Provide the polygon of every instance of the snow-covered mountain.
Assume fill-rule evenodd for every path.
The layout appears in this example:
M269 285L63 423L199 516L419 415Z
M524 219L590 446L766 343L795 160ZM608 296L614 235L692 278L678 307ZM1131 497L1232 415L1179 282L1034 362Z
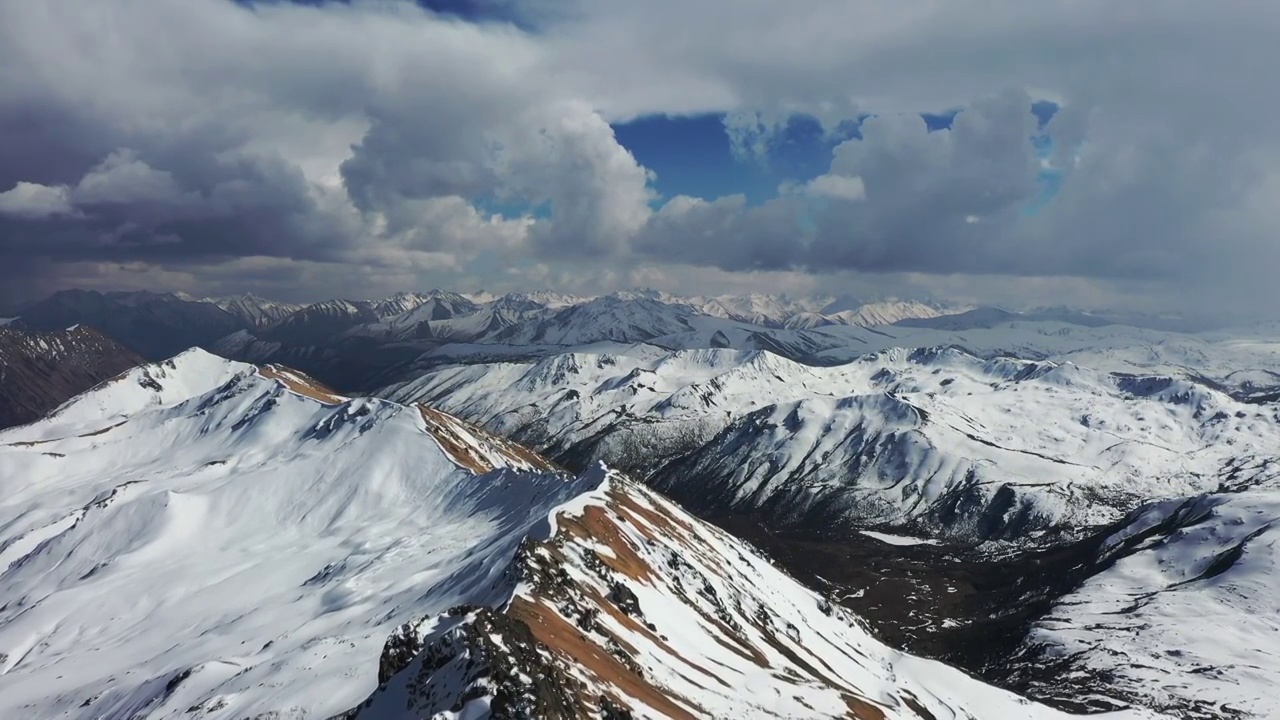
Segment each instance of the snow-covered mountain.
M951 314L934 314L899 318L888 324L895 324L907 327L929 328L943 330L967 330L998 327L1013 322L1056 322L1091 327L1117 324L1115 320L1106 315L1077 312L1066 309L1056 309L1025 312L1015 312L993 307L982 307Z
M1083 681L1106 686L1108 695L1192 718L1268 718L1277 716L1280 667L1274 651L1280 641L1280 599L1275 591L1280 568L1280 486L1275 457L1240 463L1234 468L1256 479L1222 487L1222 492L1160 502L1143 507L1102 537L1096 551L1076 567L1087 568L1088 576L1072 591L1057 599L1048 614L1036 622L1012 660L1014 666L1052 668L1056 677L1042 697L1067 697Z
M504 363L445 368L384 391L387 396L404 402L424 400L572 463L603 460L634 471L694 509L751 511L782 525L845 524L906 527L955 538L986 539L1048 529L1106 524L1148 500L1193 494L1214 489L1239 457L1268 457L1280 450L1280 417L1274 407L1250 404L1183 377L1109 375L1068 363L978 358L955 349L888 350L839 366L813 368L765 352L687 351L654 356L566 354L531 363Z
M401 318L402 326L414 320L440 319L474 312L478 305L460 294L441 291L431 291L426 293L402 293L380 300L328 300L306 305L274 301L259 297L251 293L227 298L209 298L202 301L216 305L242 320L248 329L272 334L268 327L283 325L273 336L280 338L292 332L318 325L321 329L311 331L309 339L313 341L326 341L352 327L369 323L375 326L391 318ZM299 317L291 322L285 321L300 313ZM360 334L377 334L372 331Z
M559 309L589 302L593 297L545 291L514 292L486 299L472 298L476 303L513 308L523 307L527 309L537 308L554 309Z
M763 327L782 327L792 316L812 312L822 305L822 299L793 298L782 295L769 295L758 293L735 295L681 297L655 293L655 298L668 303L686 305L705 315L738 321Z
M936 318L944 314L934 307L917 301L886 301L858 304L848 308L838 301L832 303L819 312L795 313L784 322L785 327L796 329L809 329L831 325L845 325L865 327L889 325L907 320Z
M386 371L383 384L414 377L443 365L537 359L567 352L601 352L604 341L623 346L642 343L669 350L724 348L766 351L808 364L836 366L870 353L901 347L910 348L955 346L981 357L1008 356L1070 362L1106 371L1152 374L1198 375L1241 391L1265 394L1280 386L1280 329L1269 327L1195 333L1172 332L1112 323L1095 315L1061 312L1019 315L998 311L932 318L936 327L917 327L910 324L862 326L871 319L810 314L799 314L775 327L706 314L691 305L665 297L615 295L560 309L517 307L496 301L472 315L418 325L413 344L420 352L411 363ZM921 305L917 313L937 312L933 306Z
M441 317L449 317L468 314L475 311L480 305L477 301L465 295L454 292L435 289L422 292L402 292L383 299L367 302L379 319L386 319L402 315L413 311L425 304L433 306L421 319L428 319L432 316Z
M552 293L513 293L498 297L445 292L403 293L384 300L328 300L289 312L290 306L249 297L228 301L201 301L183 296L148 293L83 293L70 290L30 307L32 326L57 329L81 322L106 328L109 335L155 359L194 344L245 362L290 364L345 390L362 393L448 365L539 359L567 352L633 352L627 347L641 343L668 350L710 349L763 350L808 364L835 365L885 349L955 346L982 357L1010 356L1073 362L1103 370L1150 374L1199 374L1236 392L1261 397L1280 396L1280 368L1275 361L1280 332L1276 327L1226 332L1170 332L1120 323L1113 316L1074 312L1060 308L1018 313L985 308L964 312L941 304L891 300L867 303L852 297L793 298L758 294L680 297L654 291L621 292L593 299Z
M511 345L544 345L575 346L607 341L626 343L639 342L690 330L688 319L693 313L692 309L678 305L672 305L646 298L623 298L615 296L606 296L580 304L553 311L543 316L538 315L484 338L483 342Z
M0 479L7 491L0 511L0 714L5 717L124 718L846 717L905 718L1063 718L1067 715L996 689L942 664L901 654L880 644L851 616L772 567L749 547L601 466L575 477L556 470L540 457L435 410L381 400L343 398L287 368L246 366L194 350L162 363L137 368L73 400L44 420L0 433ZM1114 717L1155 717L1133 710Z
M683 297L664 293L651 292L644 296L670 304L686 305L702 314L768 328L782 328L809 329L826 325L848 325L869 326L886 325L905 319L935 317L943 313L937 307L921 302L889 299L867 302L847 295L836 297L822 295L811 297L795 297L757 293Z
M0 326L0 428L31 422L78 394L144 361L140 356L97 331L85 326L77 326L54 332L25 331L15 327Z
M308 305L262 331L263 339L300 345L318 345L323 344L354 328L367 323L376 323L382 319L373 302L336 299L324 301Z
M204 302L212 303L242 321L247 327L262 328L278 322L301 309L302 305L269 300L250 293L237 296L205 299Z
M704 718L709 717L809 718L1032 718L1068 716L981 684L951 667L894 652L872 638L855 618L795 582L732 537L697 520L651 492L610 473L596 490L556 516L548 539L524 544L513 567L520 581L502 612L463 606L447 620L405 625L388 647L398 650L397 671L356 718L499 717L565 718L584 717ZM1128 710L1107 717L1152 717L1142 710Z
M465 431L432 434L421 412L381 401L340 399L287 370L254 368L192 350L165 363L141 368L80 397L44 421L0 434L0 466L6 491L0 558L2 568L0 715L7 717L192 717L257 717L272 710L283 716L328 717L358 705L376 687L379 657L386 637L399 624L466 602L497 601L491 589L524 535L546 521L548 511L593 486L593 481L528 470L532 464L494 444L473 448ZM458 463L508 466L476 476Z
M457 319L469 319L482 311L482 307L471 300L459 294L434 291L430 295L424 296L420 304L406 311L383 316L379 321L355 327L345 333L344 337L366 337L387 341L398 341L434 337L438 331L432 329L440 324Z
M262 361L262 344L255 355L238 355L238 350L257 341L287 345L294 358L300 357L299 346L332 348L352 339L391 345L417 344L426 354L443 347L436 357L482 359L495 355L531 357L602 342L654 342L669 347L735 347L741 349L769 348L796 355L831 348L830 342L797 341L794 331L828 326L887 324L903 318L934 317L939 311L921 303L892 301L866 304L824 315L815 311L831 304L828 298L798 299L760 294L682 297L651 291L623 292L591 298L544 292L470 296L435 290L425 293L404 293L383 301L326 300L284 315L271 324L253 321L253 311L221 303L254 327L247 337L217 346L217 350L247 360Z
M1270 325L1196 333L1171 332L1124 325L1083 325L1051 320L1024 320L1016 317L975 327L943 328L918 328L902 324L872 328L846 327L824 327L810 334L826 348L799 359L809 364L840 365L868 354L896 348L955 347L984 358L1009 357L1073 363L1101 371L1137 374L1171 374L1209 379L1237 390L1250 380L1263 381L1280 369L1280 326ZM938 321L950 320L956 316L941 316Z

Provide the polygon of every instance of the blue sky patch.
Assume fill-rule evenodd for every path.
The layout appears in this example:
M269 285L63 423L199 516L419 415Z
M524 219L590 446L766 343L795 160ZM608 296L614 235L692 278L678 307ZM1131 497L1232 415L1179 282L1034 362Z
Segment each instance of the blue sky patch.
M679 194L709 199L737 193L744 193L750 202L757 203L776 194L777 182L766 168L755 164L738 162L733 156L723 122L723 116L717 113L683 117L649 116L613 126L617 141L630 151L639 163L657 174L656 189L664 201Z
M518 0L414 0L417 5L433 12L458 18L472 23L494 22L511 23L525 29L534 29L536 13L531 10L544 5L542 2L522 3ZM284 3L315 6L338 3L350 5L352 0L233 0L242 5L248 6Z
M1047 100L1039 100L1031 104L1031 113L1037 118L1039 130L1044 131L1051 120L1061 107L1057 104Z
M921 113L921 116L924 121L929 132L933 132L950 129L956 117L962 110L956 109L935 113Z
M829 171L834 146L850 138L860 139L860 120L842 122L834 132L827 133L814 117L794 114L780 132L770 135L767 155L757 158L736 158L721 114L703 114L692 116L649 116L613 126L617 140L633 154L640 163L657 174L656 189L663 200L680 194L708 199L742 193L753 206L777 196L779 186L785 182L804 182Z

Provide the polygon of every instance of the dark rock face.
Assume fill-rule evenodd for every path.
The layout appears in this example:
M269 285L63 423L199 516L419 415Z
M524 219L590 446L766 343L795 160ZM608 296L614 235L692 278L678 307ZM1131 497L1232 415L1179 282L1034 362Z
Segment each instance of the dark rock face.
M643 618L643 613L640 606L638 598L633 591L623 583L615 581L612 585L609 600L615 604L622 612L630 616Z
M29 423L41 417L67 400L124 371L144 362L142 357L95 330L84 326L53 332L36 332L0 327L0 428Z
M503 612L461 605L449 613L458 619L449 629L419 640L410 626L405 626L388 639L379 667L380 690L361 707L353 709L345 717L358 718L385 692L402 693L408 710L416 716L427 718L446 711L461 712L470 701L489 697L489 716L495 720L590 717L593 713L577 682L552 660L553 655L535 638L528 624Z
M397 673L404 669L422 649L422 643L411 625L405 624L390 635L385 643L379 662L378 682L380 686L384 685Z

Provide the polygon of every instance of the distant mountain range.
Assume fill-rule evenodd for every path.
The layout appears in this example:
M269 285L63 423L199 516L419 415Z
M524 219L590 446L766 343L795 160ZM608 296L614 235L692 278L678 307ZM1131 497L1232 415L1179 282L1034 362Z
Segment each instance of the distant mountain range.
M1059 307L1020 313L1003 310L895 300L865 302L851 296L800 298L759 294L681 297L654 291L620 292L594 298L546 292L468 295L438 290L400 294L381 300L330 300L304 305L277 302L252 295L203 299L181 294L69 290L19 309L14 324L36 330L57 330L81 323L95 328L151 361L163 359L194 346L245 362L286 364L301 369L329 384L353 392L368 392L449 365L536 359L579 350L591 352L639 344L670 350L715 348L765 351L807 364L837 364L878 348L956 344L980 353L1025 355L1026 347L997 347L985 340L974 349L970 335L984 331L1007 335L1002 328L1020 325L1042 329L1051 325L1105 330L1119 326L1119 334L1131 339L1135 329L1157 332L1175 329L1178 323L1169 319L1079 312Z
M880 324L908 318L938 316L940 309L923 303L894 301L860 304L850 299L817 298L803 301L760 295L681 298L657 292L622 293L592 299L546 292L469 296L443 291L404 293L381 300L330 300L304 305L277 302L251 295L226 298L197 298L182 294L67 290L18 309L16 322L30 329L52 331L78 324L94 327L148 359L158 361L195 345L246 361L291 363L333 384L356 389L373 389L401 365L436 362L437 356L510 354L547 353L549 348L604 342L636 343L677 335L676 342L718 343L747 347L788 347L804 353L818 346L795 341L795 332L836 325Z
M233 297L204 299L200 302L213 304L235 317L247 326L256 328L267 327L283 320L301 309L304 305L278 302L261 298L251 293Z
M79 324L95 328L148 359L164 359L193 346L209 344L242 328L245 322L211 302L196 301L168 293L134 292L107 292L67 290L20 309L18 317L23 326L34 330L55 331Z

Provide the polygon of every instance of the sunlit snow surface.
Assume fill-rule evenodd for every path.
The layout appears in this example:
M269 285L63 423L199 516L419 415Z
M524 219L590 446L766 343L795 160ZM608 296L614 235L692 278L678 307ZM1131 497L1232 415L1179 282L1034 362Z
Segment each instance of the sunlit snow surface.
M196 351L130 373L69 403L50 419L0 434L0 697L0 718L326 718L357 706L375 690L381 648L392 629L411 621L429 633L445 610L464 603L500 608L513 601L512 559L524 538L547 538L556 532L559 512L567 519L605 502L603 492L623 486L601 467L579 477L498 469L476 475L451 460L483 442L456 424L438 443L419 410L379 400L334 398L287 385L299 376L278 377ZM888 650L847 618L821 612L818 599L743 546L637 487L631 503L644 511L620 533L654 570L650 581L632 588L683 661L677 663L640 636L630 638L660 685L726 717L762 717L760 708L774 707L782 717L820 717L848 711L831 685L807 682L803 665L820 666L874 703L890 703L908 690L939 717L1054 718L1062 715L985 685L955 670ZM725 630L706 620L708 597L690 591L682 601L670 591L681 579L698 578L733 606L779 618L790 654L765 648L767 669L726 648ZM609 552L586 538L565 544L566 567L583 585L596 581L580 573L588 551ZM641 540L639 517L658 525L673 521L685 529ZM681 662L732 678L727 687L711 687ZM482 717L485 701L479 697L451 717ZM361 717L404 717L404 706L391 704ZM900 703L886 706L886 717L921 717ZM661 717L636 698L638 717ZM769 646L744 626L745 642Z
M1111 692L1159 707L1190 701L1211 717L1236 717L1232 711L1251 717L1278 717L1280 708L1280 490L1274 485L1263 489L1166 502L1150 507L1107 541L1102 557L1121 556L1115 564L1060 600L1048 616L1034 628L1026 644L1046 644L1055 657L1071 657L1073 670L1107 673ZM1135 536L1163 524L1168 525L1130 547Z
M49 420L0 434L0 556L7 566L0 579L0 718L177 716L192 706L222 707L213 717L244 717L269 708L323 718L354 707L376 686L377 658L392 626L463 602L500 601L502 569L520 541L530 531L545 532L549 510L591 488L593 480L501 471L476 476L457 468L423 431L421 416L407 408L372 399L329 406L289 391L246 366L192 351L167 364L149 366L75 400ZM189 669L191 673L164 702L166 684Z
M939 544L937 539L922 538L904 535L891 534L873 531L861 531L862 534L885 543L896 546L932 545Z

